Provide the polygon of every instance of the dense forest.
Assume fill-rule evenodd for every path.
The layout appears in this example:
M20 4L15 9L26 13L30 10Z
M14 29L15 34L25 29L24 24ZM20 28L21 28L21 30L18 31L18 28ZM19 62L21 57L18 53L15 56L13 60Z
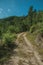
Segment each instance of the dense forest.
M28 15L26 16L20 16L22 17L14 16L2 19L0 19L0 62L3 61L4 56L5 58L9 56L10 56L11 51L13 48L17 46L18 45L14 44L17 37L17 34L23 32L29 31L30 33L37 32L35 31L40 32L43 34L43 11L38 11L35 9L33 9L33 6L30 6L30 8L28 12Z

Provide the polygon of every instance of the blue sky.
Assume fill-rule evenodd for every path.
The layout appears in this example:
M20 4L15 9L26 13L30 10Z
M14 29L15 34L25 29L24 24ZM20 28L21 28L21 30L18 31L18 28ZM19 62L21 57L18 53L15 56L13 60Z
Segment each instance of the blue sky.
M10 16L16 16L14 15L19 16L27 15L28 11L30 6L33 5L34 7L34 9L41 10L43 10L43 0L0 0L0 18L4 18Z

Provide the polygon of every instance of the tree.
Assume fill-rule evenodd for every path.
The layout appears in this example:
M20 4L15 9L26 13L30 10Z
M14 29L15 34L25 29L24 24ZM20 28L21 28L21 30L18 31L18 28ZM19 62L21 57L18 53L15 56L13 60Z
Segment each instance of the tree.
M33 17L33 6L30 6L29 13L28 12L29 18L29 20L32 27Z
M37 17L37 20L38 22L42 22L42 16L40 10Z
M35 23L36 25L37 22L37 18L36 20L37 14L36 8L33 12L33 25Z

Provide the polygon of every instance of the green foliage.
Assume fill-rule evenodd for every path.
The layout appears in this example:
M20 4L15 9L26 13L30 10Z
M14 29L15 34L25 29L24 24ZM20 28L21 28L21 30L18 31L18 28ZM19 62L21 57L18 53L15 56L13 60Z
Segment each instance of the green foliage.
M6 46L11 44L15 42L16 38L16 34L8 33L4 33L2 39L2 44L5 44Z
M13 25L12 25L8 27L8 31L12 33L16 32L15 31L15 29Z
M8 58L6 57L10 57L13 51L13 48L14 50L17 46L15 42L16 38L17 38L16 35L17 34L7 33L9 32L5 33L2 35L2 39L0 39L1 40L0 45L0 62L2 62L6 59Z
M43 22L38 23L40 22L36 23L38 24L33 25L30 29L30 31L31 33L36 32L43 32Z

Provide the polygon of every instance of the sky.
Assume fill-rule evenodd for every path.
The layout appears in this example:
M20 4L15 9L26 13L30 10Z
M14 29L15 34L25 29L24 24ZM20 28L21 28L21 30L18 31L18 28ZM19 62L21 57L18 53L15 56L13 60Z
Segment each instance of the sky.
M28 13L29 8L31 5L35 8L33 9L42 10L43 10L43 0L0 0L0 18L5 18L11 16L24 16L25 14L25 17Z

